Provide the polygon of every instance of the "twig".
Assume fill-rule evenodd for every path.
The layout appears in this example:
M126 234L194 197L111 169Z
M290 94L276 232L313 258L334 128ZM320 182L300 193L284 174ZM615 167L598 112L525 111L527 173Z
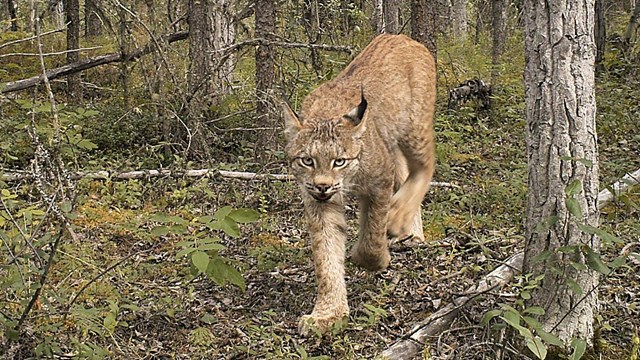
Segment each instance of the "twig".
M26 38L10 41L6 43L0 44L0 49L9 46L19 43L36 39L38 35L34 35ZM41 36L40 37L51 34L64 31L65 31L68 24L68 23L64 25L66 26L60 28L43 33L38 36Z
M12 56L42 56L46 57L49 56L62 55L73 52L85 51L94 50L102 48L102 46L94 46L96 47L83 48L73 49L47 53L40 54L38 53L14 53L0 54L0 58L1 58Z

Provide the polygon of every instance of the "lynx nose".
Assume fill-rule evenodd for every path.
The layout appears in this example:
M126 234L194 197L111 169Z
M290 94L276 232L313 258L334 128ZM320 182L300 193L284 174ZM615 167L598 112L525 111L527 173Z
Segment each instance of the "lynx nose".
M322 193L326 193L329 189L332 186L328 184L316 184L315 186L318 191Z

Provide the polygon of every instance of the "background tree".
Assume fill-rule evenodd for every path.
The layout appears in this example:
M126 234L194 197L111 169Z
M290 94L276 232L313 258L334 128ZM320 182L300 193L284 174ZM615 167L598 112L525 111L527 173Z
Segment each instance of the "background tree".
M432 0L411 0L411 37L426 46L437 61L437 37L436 33L437 29L436 14L436 3Z
M505 15L504 0L492 0L491 4L492 6L492 62L491 83L496 85L499 73L498 68L500 57L504 49L505 35Z
M64 10L66 15L67 29L67 34L66 38L67 44L67 63L71 64L79 61L80 55L78 51L76 50L80 48L79 40L80 38L80 23L79 0L64 0ZM81 75L78 73L67 76L67 85L68 91L71 96L76 98L81 97Z
M255 5L255 34L257 38L266 40L257 47L255 54L256 106L256 122L267 127L275 127L275 118L271 116L273 107L272 97L275 80L275 51L274 46L269 42L275 39L276 13L276 3L268 0L256 0ZM265 151L258 151L258 149L266 149L274 145L275 131L269 131L271 134L267 136L261 136L256 149L257 154L264 163L266 155Z
M468 25L467 4L467 0L452 0L452 10L451 12L452 16L451 20L453 36L458 39L464 39L468 34Z
M85 37L93 37L98 36L102 34L102 21L107 17L101 16L102 12L102 5L101 0L85 0L84 14L85 18Z
M624 43L628 48L630 45L633 37L636 35L637 29L640 24L640 1L636 1L635 7L632 14L629 22L626 28L624 36Z
M383 2L384 18L385 28L385 32L389 34L398 34L400 31L402 25L401 20L401 10L402 0L388 0Z
M603 63L606 44L606 28L605 11L605 7L604 0L595 0L595 19L594 34L596 45L596 52L595 63L597 72L603 71Z
M5 4L6 4L7 13L10 19L10 30L13 31L18 31L17 16L16 9L16 5L13 0L6 0Z
M593 28L594 2L570 0L549 2L526 0L524 4L526 65L524 73L527 123L526 142L529 172L525 243L524 274L544 275L541 285L528 304L540 306L546 311L541 320L545 331L552 331L567 344L573 337L592 342L594 332L593 325L597 296L594 290L598 282L597 273L583 266L601 249L599 237L580 230L583 225L598 226L599 213L596 202L598 191L598 159L595 119L594 47ZM561 246L572 251L560 252Z

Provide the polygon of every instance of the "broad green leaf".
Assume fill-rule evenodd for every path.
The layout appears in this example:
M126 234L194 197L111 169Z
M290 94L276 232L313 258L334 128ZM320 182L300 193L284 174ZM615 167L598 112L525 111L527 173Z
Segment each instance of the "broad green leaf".
M621 255L609 263L609 266L614 269L624 265L626 262L627 256L623 255Z
M582 296L584 292L583 291L581 287L575 280L568 278L566 280L569 287L576 295L581 296Z
M546 250L537 255L532 259L533 263L533 264L537 264L541 263L545 261L550 257L553 252L550 250Z
M511 311L507 311L500 317L509 325L515 329L518 330L521 335L526 338L532 338L533 336L530 330L520 325L520 317L519 313Z
M260 217L260 213L254 210L242 208L242 209L233 210L227 215L235 221L239 223L249 223L257 221Z
M207 270L206 274L219 285L223 285L227 282L237 286L245 292L246 286L244 280L240 272L233 267L224 262L221 258L216 256L211 261Z
M156 226L158 227L154 227L151 231L151 235L156 236L162 236L171 233L171 231L169 227L165 226Z
M199 319L203 322L210 325L215 323L217 322L217 318L211 314L210 313L206 313Z
M169 215L165 213L155 213L149 220L151 221L163 223L168 223L170 222L169 217Z
M547 351L546 347L543 343L539 338L535 337L536 338L528 338L525 340L527 346L532 352L535 356L542 360L546 359Z
M580 193L581 187L581 181L576 179L569 183L565 189L565 193L568 197L572 197L577 194Z
M220 221L220 229L230 236L236 238L240 236L240 230L238 224L230 218L227 217L223 219L225 220Z
M582 211L580 207L580 205L577 199L573 198L567 198L566 201L566 205L567 209L574 217L578 219L582 219Z
M564 347L564 342L556 336L541 329L540 328L537 332L541 339L548 344L555 345L555 346Z
M594 234L601 238L601 239L605 244L616 243L620 244L624 243L624 241L613 235L604 230L592 226L587 224L577 224L578 228L582 231L588 234Z
M584 251L586 258L587 265L592 269L604 275L608 275L611 271L608 267L602 260L599 254L595 252L589 247L585 247Z
M217 220L222 220L232 211L233 211L232 207L228 206L224 206L216 211L213 217Z
M178 259L179 259L197 250L193 248L185 248L177 252L176 257Z
M537 332L542 329L542 326L539 321L538 322L535 318L528 316L522 316L523 320L532 328Z
M195 251L192 255L191 260L195 267L201 272L205 272L207 269L209 265L209 256L207 253L200 251Z
M573 339L571 344L574 351L571 355L570 358L572 360L577 360L581 359L584 354L586 350L586 341L582 339L574 338L576 339Z
M494 309L495 310L491 310L485 313L481 321L481 325L484 326L486 326L490 321L490 320L499 315L502 314L502 310Z
M520 297L525 300L527 300L531 299L531 295L529 291L523 291L520 293Z
M522 311L524 314L543 315L545 314L545 310L542 307L538 306L532 306L527 308L526 308Z

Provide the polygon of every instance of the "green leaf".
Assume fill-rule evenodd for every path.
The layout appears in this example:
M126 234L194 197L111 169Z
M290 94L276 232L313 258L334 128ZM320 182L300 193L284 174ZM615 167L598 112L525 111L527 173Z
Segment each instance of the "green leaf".
M209 261L209 256L207 253L200 251L195 251L192 255L191 260L195 267L201 272L206 272L207 269L209 265L210 259Z
M553 252L550 250L545 250L539 254L535 256L534 256L532 260L533 264L537 264L541 263L545 261L551 256Z
M520 293L520 297L525 300L527 300L531 299L531 295L529 291L523 291Z
M624 241L606 231L590 225L584 224L577 224L578 228L582 231L588 234L594 234L601 238L601 239L605 244L616 243L620 244L624 243Z
M169 227L165 226L157 226L152 229L150 233L154 236L162 236L171 233L171 229Z
M177 252L176 257L178 259L179 259L197 250L193 248L185 248Z
M222 220L232 211L233 211L232 207L228 206L224 206L216 211L214 215L214 218L217 220Z
M249 223L257 221L260 217L260 213L254 210L242 208L242 209L233 210L227 215L235 221L239 223Z
M82 139L75 145L78 147L82 149L91 150L98 148L98 146L94 143L87 139Z
M232 284L237 286L245 292L246 286L244 280L240 272L233 267L229 265L220 257L217 256L212 259L206 272L207 275L219 285L224 285L227 281Z
M240 236L240 230L238 225L235 221L228 217L225 217L224 220L220 221L220 229L228 235L232 237L236 238Z
M581 187L581 181L577 179L569 183L565 189L565 193L568 197L572 197L577 194L580 193Z
M566 201L566 205L567 209L574 217L578 219L582 219L582 211L580 207L580 205L577 199L573 198L567 198Z
M564 347L564 343L561 339L556 336L541 329L538 329L537 332L541 339L548 344L554 345L560 347Z
M567 284L568 286L576 295L581 296L582 296L584 292L583 291L581 287L575 280L568 278L566 278Z
M575 338L574 340L573 338L571 345L574 350L570 357L570 360L577 360L581 359L584 354L586 350L586 341L582 339Z
M534 355L540 359L542 360L546 359L547 351L546 347L539 338L535 337L536 338L528 338L526 339L526 343L527 347L531 350Z
M537 331L536 332L540 331L542 328L542 326L540 322L534 318L532 317L527 316L523 316L523 320L533 329Z
M623 255L621 255L609 263L609 266L614 269L624 265L626 262L627 256Z
M206 313L199 319L203 322L210 325L215 323L217 322L217 318L211 314L210 313Z
M488 325L490 321L491 320L495 317L501 314L502 314L502 310L494 309L495 310L491 310L485 313L481 321L481 325L484 326Z
M538 306L530 306L532 307L525 308L523 311L524 314L543 315L545 314L545 310L542 307Z
M599 254L595 252L589 247L585 247L584 251L586 258L587 265L592 269L604 275L608 275L611 271L607 265L603 262Z

